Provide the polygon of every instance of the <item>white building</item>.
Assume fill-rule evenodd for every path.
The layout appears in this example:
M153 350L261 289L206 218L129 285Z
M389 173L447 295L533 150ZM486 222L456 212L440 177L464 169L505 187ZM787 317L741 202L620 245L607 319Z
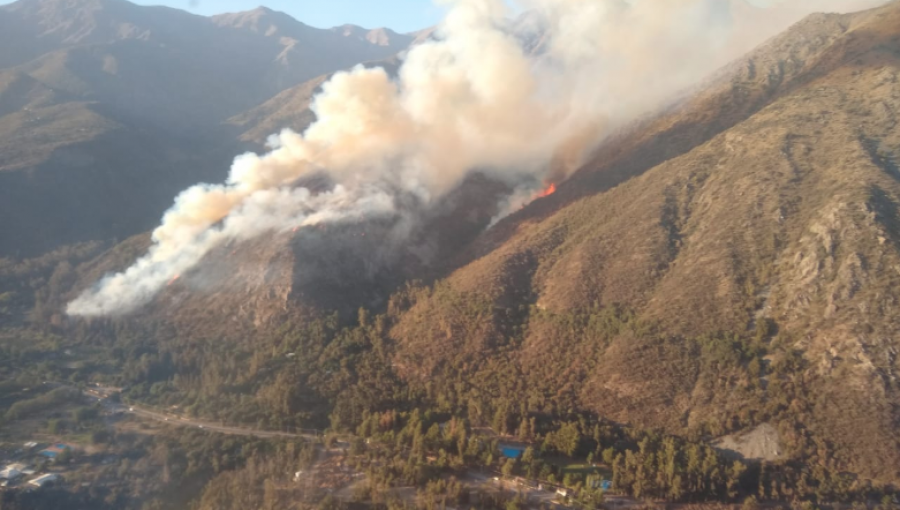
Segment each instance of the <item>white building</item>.
M46 474L33 479L28 482L29 484L39 488L52 483L57 482L60 478L58 474L54 474Z
M23 473L19 470L12 467L8 467L0 472L0 480L5 480L14 481L23 476Z

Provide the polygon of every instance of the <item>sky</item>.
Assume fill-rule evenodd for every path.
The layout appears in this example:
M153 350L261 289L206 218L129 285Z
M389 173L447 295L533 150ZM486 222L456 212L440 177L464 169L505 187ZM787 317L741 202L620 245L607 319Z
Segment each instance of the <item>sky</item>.
M442 9L436 6L432 0L130 0L135 3L146 5L165 5L204 15L251 10L262 4L274 10L285 12L306 24L322 28L328 28L349 23L369 28L387 27L399 32L406 32L418 30L434 25L441 19Z
M402 33L423 29L437 24L442 18L443 9L435 5L434 0L128 0L141 5L164 5L207 16L229 12L235 12L251 10L261 5L290 14L294 18L314 27L328 28L345 24L353 24L368 28L386 27ZM780 0L749 0L758 5L766 5ZM12 0L0 0L0 5L12 3Z
M387 27L402 33L419 30L435 25L441 20L443 10L435 5L434 0L130 0L141 5L165 5L204 15L251 10L262 4L269 8L287 13L306 24L321 28L328 28L349 23L369 28ZM763 5L777 0L751 0L751 3Z

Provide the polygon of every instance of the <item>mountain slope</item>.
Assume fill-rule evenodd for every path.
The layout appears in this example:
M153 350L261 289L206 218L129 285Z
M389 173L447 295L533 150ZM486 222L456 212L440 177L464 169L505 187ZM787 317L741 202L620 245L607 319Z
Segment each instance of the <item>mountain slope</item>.
M403 49L413 39L386 30L366 31L357 27L328 30L309 27L284 14L266 9L208 18L169 8L137 6L124 0L21 0L0 7L0 189L0 255L31 256L70 242L127 237L152 227L179 191L196 182L219 182L225 178L232 157L250 146L236 139L234 128L223 124L227 119L258 106L288 88L315 77L373 59L384 59Z
M900 4L857 15L814 15L756 52L722 81L670 115L650 121L643 131L599 152L617 157L599 159L553 196L502 223L479 242L473 260L431 291L415 293L393 329L397 345L396 362L410 381L425 378L445 399L462 380L481 381L491 372L515 370L521 374L523 408L532 412L584 407L616 420L685 433L720 434L769 420L778 423L788 455L813 456L867 476L892 480L900 468L895 409L900 402L895 375L900 293L900 183L896 113L900 105ZM483 388L481 399L507 390ZM590 189L606 191L578 199ZM728 104L726 97L751 98Z
M217 26L234 32L247 33L260 36L277 51L264 75L264 81L274 85L276 90L269 90L266 99L277 92L324 74L351 67L362 62L388 58L406 49L413 41L413 37L399 34L384 28L367 30L357 26L349 25L327 29L316 29L299 22L285 14L261 7L253 11L215 16L211 19Z
M124 114L165 125L167 129L187 129L209 122L220 122L267 99L285 89L322 74L346 68L363 61L387 58L405 48L413 39L383 30L361 38L355 31L314 29L282 13L264 9L207 18L168 8L138 6L122 0L22 0L0 8L0 23L12 29L0 35L0 69L18 66L47 85L87 99L100 100L113 105Z

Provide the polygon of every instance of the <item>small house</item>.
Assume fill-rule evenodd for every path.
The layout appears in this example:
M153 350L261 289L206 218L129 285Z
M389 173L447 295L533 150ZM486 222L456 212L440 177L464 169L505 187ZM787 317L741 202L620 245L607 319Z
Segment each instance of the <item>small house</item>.
M60 477L58 474L48 473L50 474L45 474L33 479L28 482L31 485L36 487L41 488L47 485L52 484L58 481Z
M13 467L8 467L0 472L0 480L14 481L22 477L23 473L19 470Z
M56 459L60 454L68 448L68 445L61 443L57 443L39 452L39 455L52 459Z

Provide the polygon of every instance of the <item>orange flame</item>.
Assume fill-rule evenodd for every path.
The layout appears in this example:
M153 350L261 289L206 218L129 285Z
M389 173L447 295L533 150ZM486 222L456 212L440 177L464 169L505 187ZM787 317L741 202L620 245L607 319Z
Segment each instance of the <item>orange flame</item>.
M557 189L556 188L556 184L554 183L550 183L550 185L538 195L538 198L543 198L551 195L555 193Z
M180 275L175 275L169 282L167 285L167 286L171 286L173 284L182 276Z

